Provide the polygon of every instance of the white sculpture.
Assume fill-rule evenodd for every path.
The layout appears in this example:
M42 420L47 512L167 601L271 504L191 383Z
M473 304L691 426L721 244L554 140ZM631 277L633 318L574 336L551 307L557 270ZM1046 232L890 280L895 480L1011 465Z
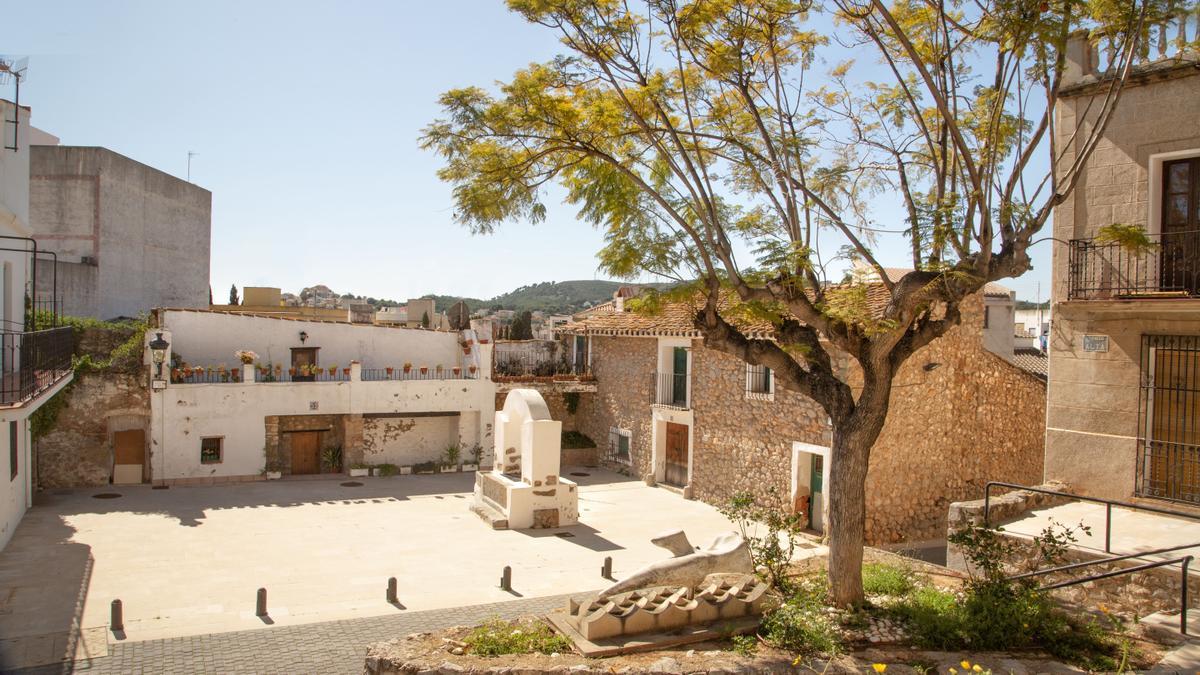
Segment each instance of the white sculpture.
M515 389L508 393L502 410L496 412L494 430L494 453L495 465L492 471L477 473L473 509L499 529L553 528L573 525L578 522L578 493L576 484L559 476L561 456L561 422L552 419L545 401L537 391L529 389Z
M623 580L601 591L598 598L603 599L616 594L634 590L659 586L680 586L691 587L700 586L709 574L722 573L753 575L754 569L748 547L741 535L732 532L718 536L704 549L694 549L682 529L663 533L653 538L651 542L670 551L674 557L647 565Z

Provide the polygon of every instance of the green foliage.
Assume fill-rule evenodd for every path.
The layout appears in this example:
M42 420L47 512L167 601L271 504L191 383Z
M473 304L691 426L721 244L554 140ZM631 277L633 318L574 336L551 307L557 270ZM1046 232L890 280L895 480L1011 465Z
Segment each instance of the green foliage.
M462 453L461 447L458 443L453 443L448 446L445 451L446 463L447 466L457 466Z
M915 585L914 575L911 570L897 566L877 563L865 563L862 570L864 589L867 594L875 595L904 596L914 589Z
M413 473L431 473L436 471L438 467L437 462L431 461L415 463L412 467Z
M758 639L753 635L735 635L730 638L731 650L743 656L753 656L758 647Z
M577 412L580 400L580 392L568 392L563 394L564 403L568 414L573 416Z
M535 619L511 621L494 618L475 628L464 639L468 653L480 656L497 656L510 654L553 653L568 653L571 649L570 641L554 632L543 621Z
M321 461L323 466L330 471L340 471L342 467L342 448L339 446L333 446L324 449L321 454Z
M1099 245L1116 245L1128 252L1135 255L1141 255L1151 252L1157 248L1158 244L1151 239L1141 226L1115 223L1100 228L1093 242Z
M805 576L793 586L794 592L783 604L765 616L761 629L764 637L773 646L806 655L813 654L835 655L842 650L840 634L837 623L826 610L825 600L828 594L828 580L823 574Z
M395 464L387 463L376 465L376 470L381 477L388 477L393 476L399 473L399 468Z
M597 447L595 443L589 436L577 431L564 431L561 435L561 447L565 449L579 449L592 448Z
M514 340L528 340L533 338L532 327L532 313L527 310L519 313L514 319L510 327L509 339Z
M801 531L802 514L787 514L777 507L760 505L750 492L737 493L726 505L717 508L725 517L734 522L748 546L755 567L764 569L764 581L786 595L794 590L790 574L791 563ZM766 493L764 501L775 504L780 503L777 492L772 488Z

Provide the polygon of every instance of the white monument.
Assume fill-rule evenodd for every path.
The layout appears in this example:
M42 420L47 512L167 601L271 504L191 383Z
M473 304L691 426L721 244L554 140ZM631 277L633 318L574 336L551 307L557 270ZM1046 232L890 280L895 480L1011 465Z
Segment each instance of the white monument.
M561 422L552 419L545 401L537 391L529 389L515 389L508 393L502 410L496 412L493 432L495 465L491 471L477 473L472 509L497 529L555 528L573 525L578 522L578 490L576 484L559 476L561 452Z

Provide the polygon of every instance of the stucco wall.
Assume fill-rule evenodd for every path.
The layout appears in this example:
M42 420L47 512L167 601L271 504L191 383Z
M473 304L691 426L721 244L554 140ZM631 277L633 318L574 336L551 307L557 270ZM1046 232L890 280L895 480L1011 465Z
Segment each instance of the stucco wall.
M1126 500L1134 495L1138 428L1139 364L1142 334L1200 335L1200 299L1069 300L1069 249L1062 241L1094 237L1102 227L1117 223L1141 226L1152 233L1160 230L1160 198L1151 188L1151 176L1158 183L1162 159L1200 155L1200 78L1194 68L1172 70L1156 80L1133 79L1123 90L1121 101L1069 199L1054 210L1053 319L1049 341L1049 396L1046 437L1045 478L1066 481L1082 494ZM1057 113L1060 145L1071 159L1074 148L1065 144L1070 133L1085 138L1092 128L1102 91L1084 91L1061 100ZM1108 336L1107 352L1083 352L1083 335ZM1090 103L1094 112L1083 115Z
M448 445L459 442L459 416L429 416L425 417L394 417L364 418L362 436L362 462L373 465L388 463L402 466L431 461L445 461ZM471 461L469 449L464 448L460 453L459 461Z
M264 424L267 416L324 415L361 415L365 413L460 412L471 414L475 424L463 424L460 431L465 448L477 443L487 446L491 444L491 427L494 414L494 385L488 380L426 380L418 381L262 383L242 384L174 384L152 395L154 456L153 478L178 479L258 475L263 469L268 432ZM224 461L219 464L200 464L200 437L224 436ZM343 448L347 463L356 461L356 448ZM156 448L165 449L160 459Z
M171 331L171 350L192 365L239 367L233 352L244 349L256 352L263 364L270 362L290 366L290 348L317 347L319 364L348 367L351 360L359 360L365 368L383 369L390 366L399 371L405 362L411 362L415 370L424 364L432 373L439 363L447 369L463 365L463 355L458 343L459 334L415 329L260 317L210 312L169 311L160 312L160 325ZM301 331L307 333L306 342L299 341Z
M43 247L58 253L63 264L60 276L68 283L60 289L68 314L101 318L138 315L156 307L203 307L208 305L211 214L211 192L101 147L36 146L31 149L30 223ZM90 275L77 267L84 255L94 259L95 271ZM39 274L38 289L49 289L51 275ZM86 283L93 276L91 293Z

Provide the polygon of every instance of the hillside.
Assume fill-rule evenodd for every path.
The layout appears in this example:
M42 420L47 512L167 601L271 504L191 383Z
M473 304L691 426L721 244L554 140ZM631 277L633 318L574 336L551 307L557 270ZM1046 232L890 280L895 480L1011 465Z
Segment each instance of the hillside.
M554 314L567 314L579 311L589 306L610 300L613 294L624 283L604 280L575 280L558 282L550 281L521 287L488 300L482 300L430 294L425 296L435 298L439 308L448 306L461 299L466 301L470 308L492 307L522 311L541 311ZM666 284L649 284L662 287Z

